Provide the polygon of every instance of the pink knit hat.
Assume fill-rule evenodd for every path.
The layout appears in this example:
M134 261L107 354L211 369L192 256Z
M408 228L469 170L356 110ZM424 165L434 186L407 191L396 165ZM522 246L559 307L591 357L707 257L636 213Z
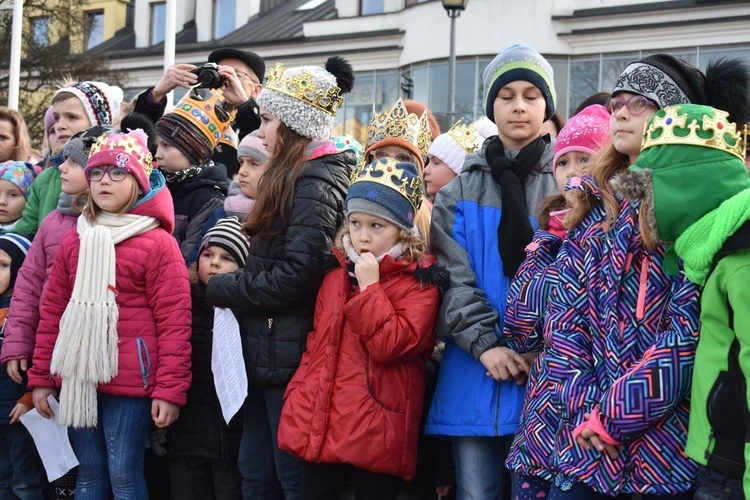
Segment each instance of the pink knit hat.
M573 151L596 155L610 140L609 131L611 117L604 106L596 104L585 108L576 115L569 119L557 137L554 150L553 169L555 169L559 158L566 153Z
M94 167L111 166L125 169L135 177L144 195L150 191L150 182L149 178L152 170L152 156L147 145L147 137L143 130L136 129L123 133L106 136L102 135L92 147L88 162L85 169L86 173Z
M50 106L46 111L43 119L44 125L44 135L46 139L48 139L49 131L50 127L55 124L53 110L53 106Z

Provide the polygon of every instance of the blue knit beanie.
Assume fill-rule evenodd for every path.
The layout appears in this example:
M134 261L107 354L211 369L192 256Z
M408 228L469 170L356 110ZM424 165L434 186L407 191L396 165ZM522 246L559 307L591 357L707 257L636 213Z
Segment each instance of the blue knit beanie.
M381 218L396 225L410 232L414 227L414 218L421 204L422 190L422 181L414 164L409 162L400 162L391 158L382 158L358 170L349 188L346 200L347 214L356 213L364 213Z
M483 83L486 90L485 99L486 116L494 122L494 114L493 107L495 99L501 88L514 81L527 81L539 88L544 97L546 105L545 120L549 119L555 112L556 95L554 87L553 70L551 66L544 57L531 47L526 45L516 44L503 49L490 63L483 72Z
M26 257L32 243L26 238L20 235L9 233L4 235L0 236L0 249L6 252L11 259L9 284L7 290L0 290L0 294L4 294L13 288L17 277L18 272Z

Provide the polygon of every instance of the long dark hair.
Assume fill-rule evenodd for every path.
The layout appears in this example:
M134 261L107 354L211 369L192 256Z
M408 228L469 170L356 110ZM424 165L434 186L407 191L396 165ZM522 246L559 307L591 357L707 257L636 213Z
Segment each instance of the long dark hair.
M311 140L298 134L281 122L277 129L277 139L275 148L267 163L266 169L259 181L258 189L259 195L253 208L244 220L244 230L250 236L270 237L277 232L272 226L278 214L286 225L292 206L296 182L308 166L304 158L305 149Z

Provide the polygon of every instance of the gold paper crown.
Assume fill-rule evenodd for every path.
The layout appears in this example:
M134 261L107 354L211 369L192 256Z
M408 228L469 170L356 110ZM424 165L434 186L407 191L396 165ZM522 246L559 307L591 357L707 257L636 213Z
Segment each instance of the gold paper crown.
M733 154L744 161L747 136L747 125L745 125L743 134L737 132L735 124L728 121L728 113L717 109L713 109L714 117L710 117L706 114L702 114L702 125L699 124L698 116L689 113L679 114L681 106L670 106L663 109L664 115L654 117L644 134L641 150L656 146L669 144L680 145L692 145L717 149Z
M400 162L392 158L382 158L359 168L353 171L351 178L350 187L356 183L365 181L380 184L401 194L410 204L416 213L420 207L422 202L422 183L421 178L417 175L410 176L401 168L397 166Z
M337 86L322 85L318 87L315 76L308 71L302 70L293 75L285 75L285 69L283 64L277 62L267 75L267 81L265 88L300 100L334 116L337 110L343 103L343 97L341 97L341 89Z
M468 153L474 152L481 147L483 140L476 127L473 123L466 124L463 117L452 126L452 127L448 132L449 136L452 138Z
M120 134L114 136L103 134L97 138L90 151L89 158L100 151L115 150L120 150L136 158L140 164L144 166L146 178L150 176L153 168L152 159L152 155L149 150L141 145L139 141L127 134Z
M368 128L367 141L367 147L390 138L399 138L416 146L420 152L423 160L426 164L427 154L432 138L426 110L420 117L413 113L409 113L401 98L388 110L374 115Z
M192 91L185 95L170 112L183 117L201 131L214 147L219 144L222 136L233 121L236 114L236 109L229 113L224 109L223 91L219 89L210 89L210 97L202 100L198 95L194 95Z

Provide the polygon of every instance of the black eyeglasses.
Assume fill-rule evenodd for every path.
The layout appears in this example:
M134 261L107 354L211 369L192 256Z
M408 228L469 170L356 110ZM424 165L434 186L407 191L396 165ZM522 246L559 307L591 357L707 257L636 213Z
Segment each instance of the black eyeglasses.
M612 115L616 114L621 109L626 106L630 114L634 116L641 115L649 105L652 106L657 107L654 102L640 95L636 95L626 100L622 100L615 97L608 99L605 105L608 112Z
M119 167L109 168L103 168L95 167L86 170L85 173L87 177L90 181L100 181L104 178L105 174L108 174L111 181L116 182L120 182L124 180L128 174L127 170Z

